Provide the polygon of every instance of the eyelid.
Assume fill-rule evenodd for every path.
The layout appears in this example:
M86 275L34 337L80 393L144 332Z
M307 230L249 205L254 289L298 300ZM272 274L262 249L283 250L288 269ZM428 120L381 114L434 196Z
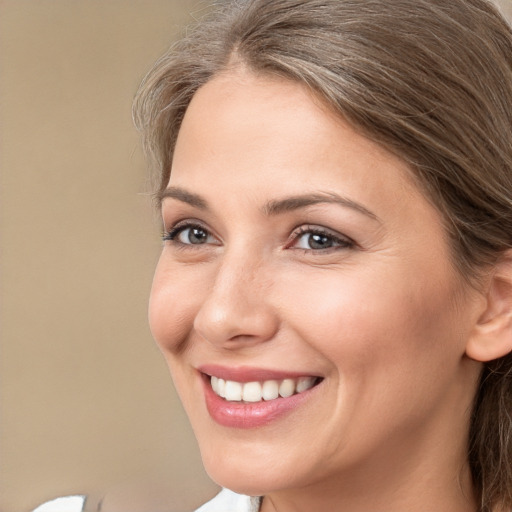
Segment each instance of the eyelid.
M166 222L164 218L164 223L163 230L166 232L171 232L184 227L199 227L206 230L210 231L210 229L200 220L196 218L192 218L186 217L188 218L182 218L178 220L170 222Z

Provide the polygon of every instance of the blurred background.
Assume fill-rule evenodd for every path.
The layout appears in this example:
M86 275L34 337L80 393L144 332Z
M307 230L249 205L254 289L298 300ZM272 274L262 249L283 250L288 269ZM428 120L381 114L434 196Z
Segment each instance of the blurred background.
M165 363L153 342L146 323L147 298L160 246L160 228L148 194L147 176L131 118L131 101L142 77L182 30L183 25L204 14L204 4L182 0L0 0L0 259L1 263L0 464L0 512L25 512L53 497L74 493L90 494L92 503L104 497L105 512L183 511L192 509L217 491L203 472L193 436L175 394Z
M0 512L26 512L52 497L76 493L88 494L90 510L102 499L104 512L182 512L193 509L218 490L203 472L195 442L174 390L163 360L151 339L146 320L147 297L160 247L160 228L148 195L149 185L131 116L131 102L138 85L151 63L170 45L185 24L204 14L205 6L189 0L0 0L0 357ZM499 4L512 20L512 0L499 0Z

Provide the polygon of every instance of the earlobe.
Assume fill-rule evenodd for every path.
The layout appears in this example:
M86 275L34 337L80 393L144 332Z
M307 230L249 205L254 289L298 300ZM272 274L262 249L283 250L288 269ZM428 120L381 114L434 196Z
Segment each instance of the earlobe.
M486 290L486 305L474 327L466 345L466 355L472 359L481 362L487 362L505 356L512 351L512 251L506 251L496 264L492 273L489 278Z

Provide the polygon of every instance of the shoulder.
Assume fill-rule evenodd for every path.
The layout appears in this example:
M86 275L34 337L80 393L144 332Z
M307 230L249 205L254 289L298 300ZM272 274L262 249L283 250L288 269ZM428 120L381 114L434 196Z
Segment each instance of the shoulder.
M237 494L227 489L223 489L218 495L195 511L196 512L258 512L260 507L261 498L257 497L253 497Z

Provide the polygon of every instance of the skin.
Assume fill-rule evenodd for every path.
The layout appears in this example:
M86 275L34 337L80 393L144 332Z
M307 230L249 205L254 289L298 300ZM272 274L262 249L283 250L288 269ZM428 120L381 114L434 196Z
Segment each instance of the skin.
M480 364L464 355L485 300L456 273L440 215L413 183L407 165L336 117L301 85L280 79L258 76L243 70L233 70L212 79L196 93L185 116L177 142L169 185L199 195L208 206L192 204L184 196L163 198L162 211L166 232L183 225L178 237L166 241L156 270L150 303L150 326L168 365L198 440L206 470L216 482L237 492L264 496L262 512L333 510L395 512L426 511L467 512L476 510L466 459L467 430ZM312 397L290 413L262 427L247 429L228 428L215 423L208 413L198 367L205 364L285 370L324 377ZM334 193L357 205L325 202L270 214L264 211L269 202L296 195ZM310 227L327 230L332 247L325 249L311 248ZM203 227L206 243L190 244L187 218Z

